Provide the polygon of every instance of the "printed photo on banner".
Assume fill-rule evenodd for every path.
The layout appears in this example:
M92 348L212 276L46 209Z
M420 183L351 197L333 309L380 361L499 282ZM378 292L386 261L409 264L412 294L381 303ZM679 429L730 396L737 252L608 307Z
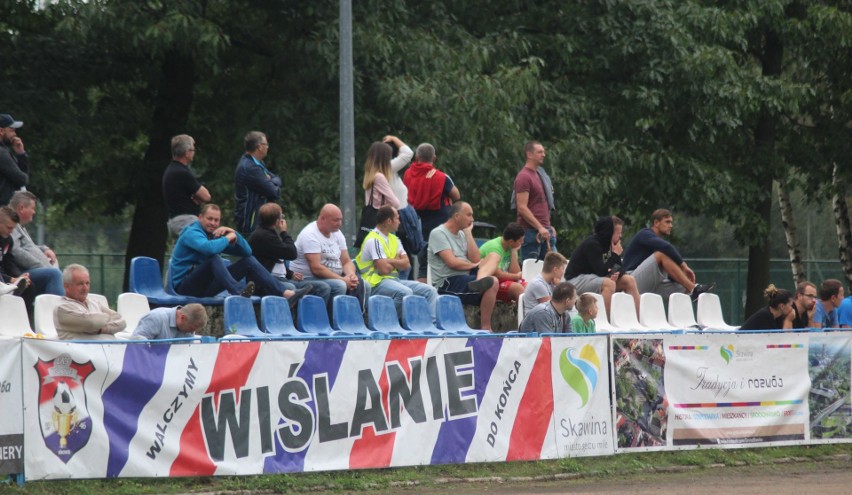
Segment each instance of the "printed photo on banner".
M808 370L811 382L809 401L810 415L810 435L812 440L837 441L852 438L852 403L850 403L850 356L852 352L852 339L846 334L825 334L810 336L808 350Z
M668 422L668 404L665 381L666 356L662 339L633 338L629 339L613 338L613 367L616 405L615 422L618 449L657 450L665 446Z

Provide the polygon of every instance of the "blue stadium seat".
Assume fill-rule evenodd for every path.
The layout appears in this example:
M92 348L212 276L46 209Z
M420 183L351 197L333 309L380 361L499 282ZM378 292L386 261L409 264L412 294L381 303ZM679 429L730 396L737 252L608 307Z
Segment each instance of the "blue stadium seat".
M204 297L184 296L177 293L173 287L170 266L166 269L165 280L165 289L166 293L172 295L180 297L190 297L196 302L205 305L218 305L223 303L224 299L230 295L227 291L224 290L212 297ZM260 297L256 296L252 296L251 301L256 304L260 302ZM222 259L227 267L230 263L230 260L226 259Z
M312 295L306 295L299 300L297 312L297 327L300 332L311 335L330 337L332 336L343 337L347 336L344 332L334 331L329 323L325 301L320 297Z
M224 325L225 335L234 334L246 337L269 337L269 334L262 332L258 329L253 305L250 299L240 296L230 296L224 299Z
M433 324L430 309L427 300L421 296L411 295L403 297L403 327L412 333L427 337L432 336L443 336L447 333L438 330Z
M368 329L364 323L359 300L355 296L339 295L334 298L332 303L333 309L333 328L346 334L370 337L382 337L382 335L375 333Z
M146 296L150 304L156 305L171 306L181 305L196 302L194 298L180 296L169 294L164 290L162 277L159 262L153 258L145 257L136 257L131 260L129 285L130 291L141 294ZM222 304L223 300L217 303Z
M294 324L290 308L289 303L284 297L278 296L267 296L262 298L261 303L261 330L276 338L305 338L306 336L298 331Z
M410 335L410 333L400 326L395 306L393 299L387 296L375 295L368 298L367 305L369 328L376 332L392 336L401 336Z
M484 330L474 330L468 326L465 317L462 303L457 295L438 295L437 308L437 325L439 329L459 335L482 335L491 334L491 332Z

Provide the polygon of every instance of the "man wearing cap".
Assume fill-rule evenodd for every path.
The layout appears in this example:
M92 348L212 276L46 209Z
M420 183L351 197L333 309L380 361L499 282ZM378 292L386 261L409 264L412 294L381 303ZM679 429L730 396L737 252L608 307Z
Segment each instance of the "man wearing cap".
M24 122L16 121L10 114L0 114L0 205L6 205L15 191L23 188L29 183L29 164L23 141L16 135L16 130L22 126Z

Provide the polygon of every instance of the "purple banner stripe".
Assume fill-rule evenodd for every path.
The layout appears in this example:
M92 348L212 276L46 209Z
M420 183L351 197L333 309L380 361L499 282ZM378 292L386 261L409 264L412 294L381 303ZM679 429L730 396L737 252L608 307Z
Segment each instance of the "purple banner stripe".
M441 426L432 454L431 464L463 463L475 433L477 419L476 416L443 422ZM479 339L468 339L467 345L473 348L474 362L474 384L477 404L481 404L484 393L496 364L504 339L495 339L483 338Z
M109 452L106 478L118 477L128 460L128 447L138 428L138 419L142 410L162 385L166 360L171 346L164 344L151 345L135 344L126 346L121 374L105 391L102 398L104 409L104 427L109 437Z

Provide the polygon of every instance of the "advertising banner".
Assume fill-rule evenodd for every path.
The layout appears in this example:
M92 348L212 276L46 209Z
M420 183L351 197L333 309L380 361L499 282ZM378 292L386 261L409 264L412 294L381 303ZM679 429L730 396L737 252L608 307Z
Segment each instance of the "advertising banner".
M850 404L850 379L852 372L850 365L850 356L852 356L852 337L847 333L833 333L809 334L808 359L808 371L811 383L809 399L810 419L810 439L815 443L848 442L852 435L852 404Z
M0 339L0 411L2 411L2 421L0 421L0 475L10 474L23 472L24 463L23 454L23 419L21 361L21 339Z
M45 341L24 341L22 370L25 389L33 392L24 396L26 465L27 479L183 476L272 473L547 458L604 452L606 447L599 437L612 426L601 424L600 397L608 394L605 376L606 336L593 338L505 339L500 338L282 342L241 342L214 344L79 344ZM594 441L594 446L570 448L582 440ZM558 445L566 431L575 437Z
M665 340L666 360L665 377L669 414L669 444L675 446L719 445L747 445L774 442L789 442L802 443L808 436L810 378L808 374L808 334L796 333L770 334L710 334L670 335Z

